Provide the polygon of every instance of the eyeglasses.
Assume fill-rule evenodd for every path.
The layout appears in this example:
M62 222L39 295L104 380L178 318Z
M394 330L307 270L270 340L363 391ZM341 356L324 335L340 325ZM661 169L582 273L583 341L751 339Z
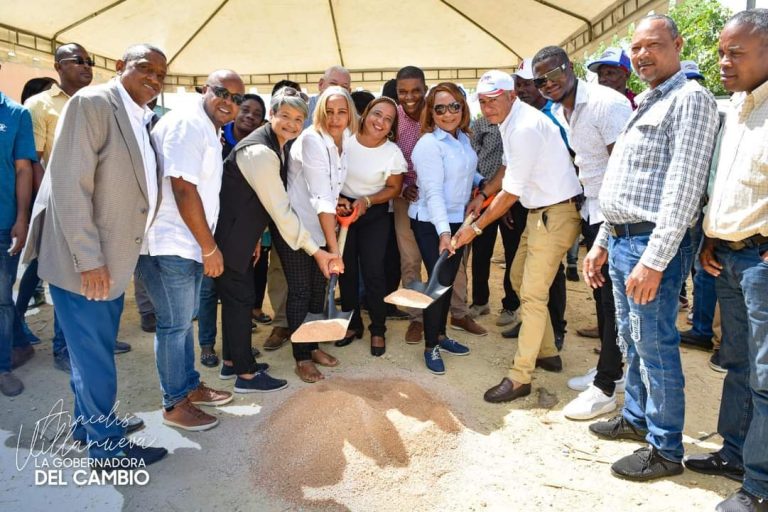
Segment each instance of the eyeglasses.
M216 97L226 100L231 98L231 100L234 104L239 106L243 103L244 99L244 94L239 94L231 93L227 88L215 85L207 84L210 89Z
M73 61L77 65L81 66L83 65L87 65L90 67L94 67L95 63L93 59L89 58L84 58L79 56L77 57L63 58L58 60L58 63L69 61Z
M458 102L453 102L449 104L445 104L435 105L433 108L434 113L439 116L445 115L448 112L454 114L458 113L462 111L462 104Z
M294 88L289 86L285 86L277 91L281 93L285 96L297 96L301 98L305 103L309 103L309 97L305 93Z
M555 81L561 78L565 74L566 64L564 63L559 66L545 73L540 77L533 79L533 83L536 88L539 89L543 88L548 81Z

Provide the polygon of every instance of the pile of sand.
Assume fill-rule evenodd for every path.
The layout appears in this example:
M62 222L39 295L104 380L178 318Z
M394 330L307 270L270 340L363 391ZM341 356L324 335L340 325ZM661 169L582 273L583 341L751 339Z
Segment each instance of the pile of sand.
M380 487L385 474L408 468L408 479L432 481L437 473L445 471L435 460L451 459L440 456L456 448L463 426L444 404L415 383L399 379L362 380L332 379L298 391L273 413L261 434L254 473L258 485L266 488L271 493L292 503L337 508L342 503L329 500L311 500L311 489L341 485L343 493L360 494ZM365 464L357 463L357 467L347 467L349 462L344 453L345 446L351 447L365 459Z
M420 309L425 309L431 305L434 300L429 296L419 292L405 288L403 288L395 291L384 298L385 302L391 304L403 307L408 307Z
M346 336L349 319L332 319L328 320L315 320L303 324L291 335L291 341L295 343L322 342L338 340Z

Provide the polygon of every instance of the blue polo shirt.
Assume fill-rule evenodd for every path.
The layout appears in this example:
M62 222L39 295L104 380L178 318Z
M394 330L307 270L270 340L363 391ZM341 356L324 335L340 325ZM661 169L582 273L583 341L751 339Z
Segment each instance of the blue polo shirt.
M35 148L31 116L28 110L0 92L0 230L10 230L16 222L17 207L16 196L16 178L15 161L25 159L33 161L38 160Z

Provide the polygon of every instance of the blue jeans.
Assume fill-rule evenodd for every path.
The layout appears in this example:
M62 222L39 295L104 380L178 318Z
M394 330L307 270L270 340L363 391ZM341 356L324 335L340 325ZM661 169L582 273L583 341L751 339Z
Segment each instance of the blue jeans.
M691 230L691 236L692 244L696 252L693 262L694 275L693 280L693 297L694 295L692 322L692 333L697 336L709 338L714 337L713 326L714 314L717 301L715 286L715 278L702 269L698 256L701 247L703 236L702 222L704 217L702 213L695 226Z
M16 304L16 309L19 314L23 329L26 325L25 316L29 302L38 287L41 283L37 276L38 260L34 259L29 263L19 284L19 289ZM58 318L54 309L54 336L52 340L53 346L53 353L58 354L66 350L66 340L59 324Z
M12 290L16 277L20 255L10 256L8 253L11 243L10 229L0 230L0 372L9 372L11 368L11 360L12 348L18 348L28 346L29 342L23 332L20 318L15 308L12 294Z
M137 267L137 272L144 283L155 309L157 324L155 339L155 348L156 362L163 395L163 406L169 408L183 400L192 391L200 384L199 374L195 369L193 322L199 299L203 265L193 260L175 256L154 256L140 255Z
M648 430L647 441L657 449L663 458L679 463L683 456L682 432L684 424L685 405L684 400L684 382L679 349L679 336L676 326L678 299L682 281L689 271L693 251L691 246L690 237L686 234L676 254L663 273L657 294L654 300L644 305L637 304L626 295L626 281L648 246L649 235L610 238L609 264L615 302L619 343L626 351L627 369L625 399L623 417L636 428Z
M720 354L721 366L728 371L724 381L717 432L725 439L721 453L725 459L734 464L743 464L745 471L743 487L752 494L768 500L768 262L762 260L760 255L768 251L768 243L761 246L734 251L725 246L717 247L716 257L723 266L722 272L716 280L717 296L720 303L723 333Z
M74 396L74 418L79 420L72 437L76 439L87 439L89 446L89 457L103 458L115 455L120 450L115 446L125 435L124 428L111 413L116 401L117 379L114 350L123 304L124 295L110 301L91 301L82 296L49 284L50 291L64 333L67 338L72 370L70 383Z
M216 291L214 279L203 275L200 290L199 305L197 317L198 319L198 340L200 347L208 346L213 349L217 333L217 319L218 295Z

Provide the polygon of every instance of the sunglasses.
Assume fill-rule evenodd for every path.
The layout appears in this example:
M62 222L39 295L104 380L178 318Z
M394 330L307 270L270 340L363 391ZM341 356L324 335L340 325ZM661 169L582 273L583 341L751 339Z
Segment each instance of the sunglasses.
M533 79L533 83L536 88L539 89L543 88L548 81L555 81L561 78L565 73L566 65L565 63L545 73L540 77Z
M225 100L230 98L233 103L238 106L242 104L244 100L244 95L240 94L231 93L227 88L219 86L208 84L208 86L215 96Z
M309 103L309 97L305 93L298 90L294 88L289 86L285 86L279 90L284 96L297 96L301 98L304 102Z
M453 102L449 104L445 104L435 105L433 109L434 113L439 116L445 115L448 112L454 114L458 113L462 111L462 107L461 103L457 102Z
M69 61L73 61L77 65L81 66L83 65L87 65L90 67L94 67L95 63L93 59L89 58L84 59L83 57L77 56L79 57L64 58L57 61L60 63Z

